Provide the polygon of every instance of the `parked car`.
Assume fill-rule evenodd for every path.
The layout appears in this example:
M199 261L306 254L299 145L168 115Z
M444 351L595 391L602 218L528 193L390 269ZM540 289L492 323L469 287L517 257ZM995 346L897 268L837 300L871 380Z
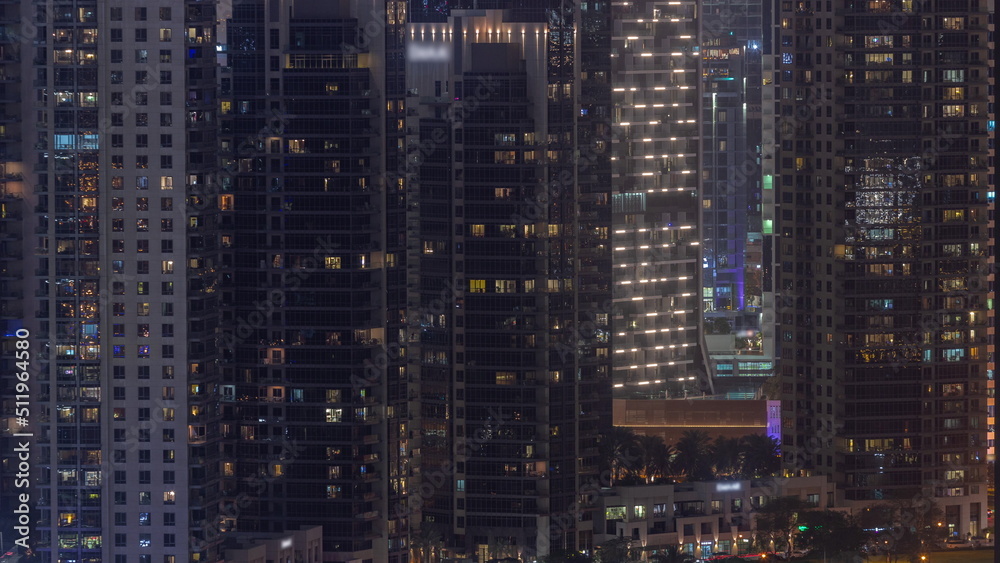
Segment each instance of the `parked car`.
M957 537L952 537L947 539L944 543L944 549L968 549L973 547L972 542L966 539Z
M788 553L780 552L775 554L778 559L785 560L794 560L801 559L805 557L810 553L810 549L795 549Z
M972 545L974 549L985 548L992 548L996 545L993 537L988 538L981 536L973 536L971 539Z

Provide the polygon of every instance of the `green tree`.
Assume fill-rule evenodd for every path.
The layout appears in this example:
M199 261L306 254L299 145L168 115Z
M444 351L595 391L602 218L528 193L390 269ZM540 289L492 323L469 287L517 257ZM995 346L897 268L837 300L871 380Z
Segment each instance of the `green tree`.
M648 485L670 475L672 462L675 453L672 447L666 445L659 436L636 436L636 443L638 447L640 460L637 468L638 472Z
M919 496L911 499L904 499L872 504L859 514L858 521L864 529L880 529L873 537L871 543L887 554L890 561L909 561L913 563L920 563L920 556L930 550L936 549L937 544L947 538L947 532L943 524L943 512L933 499Z
M624 427L612 426L603 433L598 441L599 453L602 464L602 469L610 472L611 486L628 476L634 469L640 460L638 438L631 429Z
M649 559L650 563L692 563L696 561L696 558L690 554L681 551L679 547L675 545L668 545L664 550L653 555Z
M741 474L747 478L757 478L770 476L778 472L781 466L780 451L778 442L770 436L762 434L751 434L740 439L741 457Z
M571 552L564 550L553 550L553 553L540 559L541 563L594 563L594 558L578 552Z
M412 535L410 547L412 552L411 556L414 563L435 563L439 560L438 555L444 544L440 532L430 525L424 523L419 531Z
M739 438L727 438L720 435L715 440L710 447L711 455L714 462L714 471L716 478L725 477L739 477L741 466L741 443Z
M813 510L799 513L797 528L799 531L794 540L795 547L800 549L806 548L822 553L826 556L834 556L851 553L857 554L868 541L869 535L852 519L842 512L830 510Z
M595 555L595 563L638 563L641 555L639 550L633 548L631 538L627 537L619 537L603 543L598 548Z
M712 471L711 442L707 433L700 430L686 430L676 445L675 469L685 475L688 481L701 481L713 479Z
M799 514L806 509L806 503L797 497L790 496L770 499L766 504L755 511L753 541L758 548L766 552L787 552L791 545L793 535L796 530Z
M732 333L732 325L729 320L719 317L710 319L706 319L705 326L705 330L706 334L717 335L727 335Z

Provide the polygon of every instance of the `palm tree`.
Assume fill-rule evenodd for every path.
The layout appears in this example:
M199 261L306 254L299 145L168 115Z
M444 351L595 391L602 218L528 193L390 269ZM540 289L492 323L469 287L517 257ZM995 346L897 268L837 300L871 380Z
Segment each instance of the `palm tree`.
M636 436L636 442L640 451L641 460L638 469L647 484L655 482L658 478L662 479L670 474L671 461L674 454L673 448L666 445L659 436Z
M637 437L631 429L623 427L612 426L599 438L599 452L605 469L610 471L610 486L614 485L616 481L624 478L639 465L639 450Z
M688 481L698 481L712 479L711 464L710 438L706 432L699 430L685 430L676 446L675 468L686 475Z
M747 478L771 476L779 470L781 466L779 443L771 436L760 434L752 434L743 437L740 441L742 462L741 473Z
M416 563L433 563L438 560L437 556L440 549L443 545L442 538L439 532L435 529L425 524L418 532L411 537L411 542L412 560Z
M741 465L741 453L740 440L737 438L727 438L720 435L716 439L712 444L710 448L711 454L714 461L715 473L716 477L727 476L739 476Z
M692 563L696 561L696 558L692 555L681 551L679 547L675 545L668 545L663 552L657 553L653 555L649 558L650 563Z

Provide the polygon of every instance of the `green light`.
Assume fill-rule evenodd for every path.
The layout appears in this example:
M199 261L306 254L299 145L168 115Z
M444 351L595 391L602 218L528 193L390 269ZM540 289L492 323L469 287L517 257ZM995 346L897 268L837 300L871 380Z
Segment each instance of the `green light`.
M765 219L763 222L763 234L773 234L773 219Z

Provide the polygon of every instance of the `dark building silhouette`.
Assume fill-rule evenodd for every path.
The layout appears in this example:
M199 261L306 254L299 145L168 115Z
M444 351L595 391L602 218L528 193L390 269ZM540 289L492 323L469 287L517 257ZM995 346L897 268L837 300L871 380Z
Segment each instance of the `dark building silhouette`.
M226 442L222 466L224 494L235 503L247 499L223 526L243 532L280 532L297 525L322 524L327 557L388 561L405 558L407 517L389 509L403 505L411 470L407 401L411 381L406 372L401 339L404 320L404 187L393 148L402 137L401 36L391 34L403 7L400 3L368 6L372 11L351 12L348 3L236 2L227 30L227 73L222 79L221 151L223 170L220 199L222 255L223 336L222 429ZM363 21L386 9L389 20L376 36L365 35Z
M610 199L607 18L604 8L523 3L503 12L481 2L478 10L452 8L448 16L418 13L408 28L407 124L409 156L411 317L408 357L421 382L419 401L421 469L422 533L434 530L450 550L486 558L508 555L541 556L557 549L592 549L589 507L576 496L586 482L597 481L596 440L603 424L610 424Z
M987 30L992 23L986 2L973 1L780 2L773 37L775 130L776 274L784 424L782 438L787 470L802 474L831 473L848 499L860 503L927 495L943 509L943 525L956 534L976 533L985 525L986 397L988 370L992 370L993 343L987 340L989 222L993 201L988 155L988 98L991 94Z

